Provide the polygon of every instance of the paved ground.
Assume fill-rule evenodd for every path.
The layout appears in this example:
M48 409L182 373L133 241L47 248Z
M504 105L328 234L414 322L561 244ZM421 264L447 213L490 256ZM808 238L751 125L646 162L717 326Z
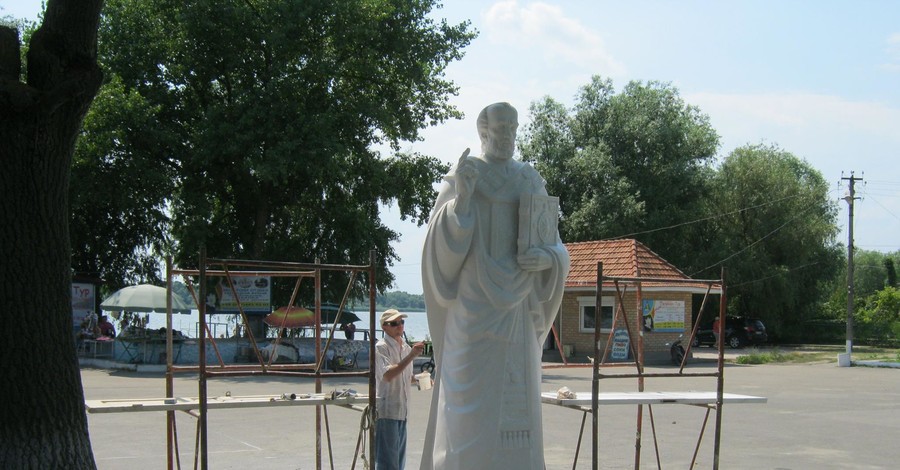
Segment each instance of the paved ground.
M720 469L895 469L900 456L900 369L863 367L840 368L833 364L726 366L725 392L767 396L768 404L726 405L723 411ZM315 415L312 407L216 410L209 413L210 469L316 469ZM155 412L87 415L94 451L99 469L165 469L165 413ZM641 468L657 468L651 423L655 426L662 468L688 469L705 412L702 408L679 405L660 405L652 408L653 420L644 407ZM600 469L634 469L637 406L611 406L600 411ZM86 399L159 397L165 394L163 375L84 368L82 376ZM546 467L551 470L572 468L582 413L545 404L544 413ZM310 381L273 377L241 377L208 381L209 395L250 395L312 392L314 385ZM350 469L359 432L361 413L331 406L327 411L335 469ZM418 469L431 392L417 391L413 395L407 468ZM545 369L543 391L554 391L564 385L575 391L590 391L590 369ZM654 378L646 380L646 390L715 390L714 378ZM193 468L195 419L179 412L177 424L182 468ZM712 468L714 413L699 449L696 468ZM637 387L635 379L601 379L601 391L634 391ZM176 380L176 396L198 396L197 377L184 376ZM324 390L348 388L364 391L366 387L359 380L333 379L324 383ZM591 468L590 430L586 429L577 469ZM327 438L323 424L322 468L330 468ZM715 365L702 354L689 370L698 371ZM621 369L603 369L610 374ZM650 369L671 372L673 368Z

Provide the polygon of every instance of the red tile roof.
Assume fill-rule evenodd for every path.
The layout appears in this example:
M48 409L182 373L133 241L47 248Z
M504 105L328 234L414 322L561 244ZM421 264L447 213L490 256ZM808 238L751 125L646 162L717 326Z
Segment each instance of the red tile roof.
M570 243L565 244L570 256L570 270L566 282L566 287L596 287L597 262L603 262L603 275L608 277L647 278L686 280L691 278L641 243L633 239L617 239ZM696 286L691 282L692 287L701 286L700 282ZM662 285L665 283L651 283L655 285Z

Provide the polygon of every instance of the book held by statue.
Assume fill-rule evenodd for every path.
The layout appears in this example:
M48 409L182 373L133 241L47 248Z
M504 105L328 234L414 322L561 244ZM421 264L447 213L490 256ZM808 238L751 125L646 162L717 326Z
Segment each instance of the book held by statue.
M531 248L538 247L551 246L557 243L559 209L559 197L536 194L521 196L519 208L518 247L518 253L523 254Z

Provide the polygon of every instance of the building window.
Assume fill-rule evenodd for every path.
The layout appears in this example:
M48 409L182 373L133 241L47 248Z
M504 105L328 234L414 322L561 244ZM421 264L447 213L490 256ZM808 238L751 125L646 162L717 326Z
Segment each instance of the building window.
M595 297L578 297L579 307L579 332L594 332L596 321L596 302ZM600 311L600 322L601 332L609 332L612 325L615 302L615 298L611 296L609 297L602 297L601 301L602 303Z

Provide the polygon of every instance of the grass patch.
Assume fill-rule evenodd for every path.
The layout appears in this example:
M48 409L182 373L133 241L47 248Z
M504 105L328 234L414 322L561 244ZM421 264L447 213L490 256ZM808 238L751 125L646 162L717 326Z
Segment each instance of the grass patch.
M803 347L793 351L785 352L777 349L761 351L757 349L750 350L748 354L739 356L735 359L735 363L742 364L791 363L797 364L829 362L836 362L838 353L844 352L844 347L830 346L823 347ZM892 362L900 362L900 350L891 348L882 348L863 346L855 346L852 357L854 361L866 360Z
M852 356L853 360L865 360L889 362L900 362L900 350L880 348L866 348L866 349L856 352Z
M748 354L739 356L734 360L738 364L753 364L784 363L807 362L802 360L807 354L796 352L785 353L777 349L775 350L762 352L757 350L752 351Z

